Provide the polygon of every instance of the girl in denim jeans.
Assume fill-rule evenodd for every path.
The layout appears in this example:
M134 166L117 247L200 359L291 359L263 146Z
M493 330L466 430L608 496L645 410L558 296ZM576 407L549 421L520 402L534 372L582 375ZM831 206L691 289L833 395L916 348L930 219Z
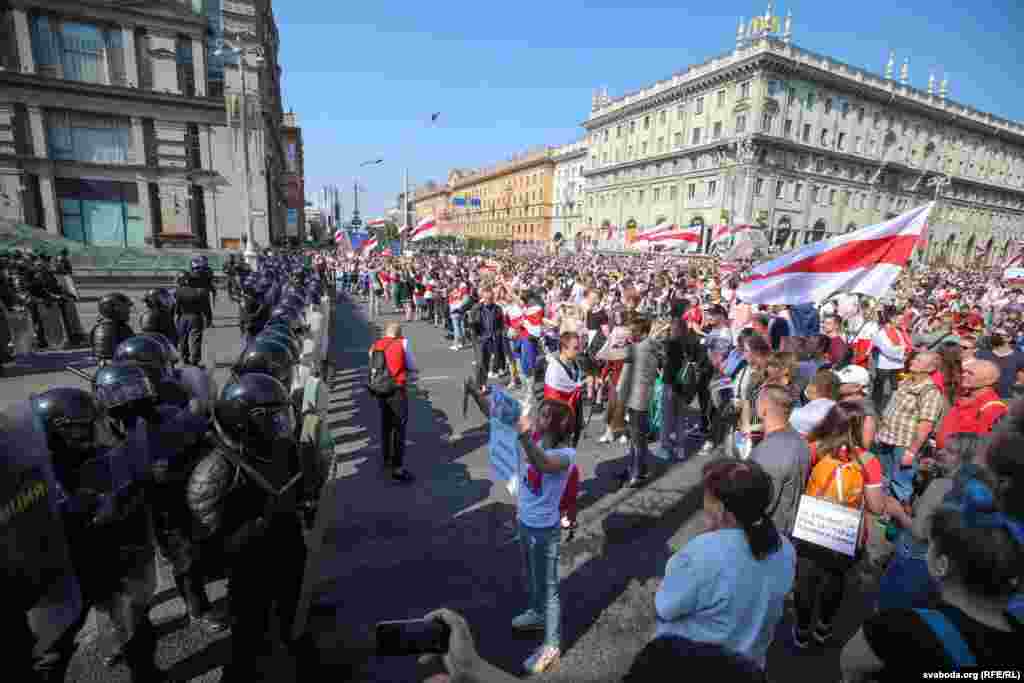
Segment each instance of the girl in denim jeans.
M513 620L513 629L524 631L544 631L544 643L523 663L527 673L540 673L551 667L561 658L561 624L558 563L561 534L559 506L576 459L576 451L571 445L571 437L575 420L569 407L561 402L545 400L537 412L536 433L527 413L521 417L519 424L523 458L518 479L517 517L529 598L528 609Z

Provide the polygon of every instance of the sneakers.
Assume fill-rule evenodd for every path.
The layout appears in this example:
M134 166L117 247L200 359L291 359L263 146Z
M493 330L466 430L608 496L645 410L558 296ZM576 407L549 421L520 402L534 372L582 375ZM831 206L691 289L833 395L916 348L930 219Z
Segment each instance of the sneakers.
M545 672L553 666L559 661L561 652L559 648L545 645L538 648L524 663L524 668L528 674L539 674Z
M460 350L460 347L456 344L452 344L449 348L449 350L456 351Z
M618 443L625 445L629 443L629 438L625 435L619 436Z
M512 622L512 629L519 631L544 631L545 625L543 617L532 610L528 610L514 618Z
M602 444L607 444L612 442L614 438L612 433L607 432L599 438L598 442Z

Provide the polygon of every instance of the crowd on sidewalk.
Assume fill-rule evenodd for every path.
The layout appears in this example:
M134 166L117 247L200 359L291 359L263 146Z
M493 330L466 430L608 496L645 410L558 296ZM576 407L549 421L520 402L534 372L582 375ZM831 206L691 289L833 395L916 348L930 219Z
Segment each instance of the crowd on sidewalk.
M403 258L340 256L327 259L341 292L365 298L371 318L395 310L408 325L432 325L451 342L451 353L474 352L475 372L466 385L480 400L499 385L522 402L522 469L516 493L529 603L512 628L543 631L544 641L525 663L526 671L539 674L561 659L558 548L562 532L575 526L576 446L591 415L603 416L602 446L620 443L628 450L622 485L642 488L656 460L681 461L719 449L703 472L705 530L672 557L656 597L657 627L651 643L638 657L628 680L645 680L682 657L702 657L736 680L759 680L772 672L767 649L776 638L784 638L794 654L836 644L835 620L850 578L862 579L877 602L876 612L845 640L838 663L844 681L899 679L907 668L1020 667L1021 574L1024 549L1021 503L1024 462L1024 293L1001 283L998 273L926 268L907 269L887 295L879 299L841 293L818 305L751 305L736 295L743 274L708 259L577 254L541 258L424 254ZM503 681L508 677L476 658L468 628L459 615L438 612L454 634L446 664L458 680ZM804 529L816 504L841 507L856 526L841 549ZM389 371L415 367L410 356L385 363ZM402 338L399 326L390 324L383 341Z

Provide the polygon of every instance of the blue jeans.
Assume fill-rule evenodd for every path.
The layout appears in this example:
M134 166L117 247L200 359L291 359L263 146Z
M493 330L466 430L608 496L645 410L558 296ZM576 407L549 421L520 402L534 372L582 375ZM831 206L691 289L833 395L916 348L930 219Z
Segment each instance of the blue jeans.
M631 408L627 410L629 418L628 430L630 439L629 448L629 467L628 471L630 478L646 476L648 472L648 434L650 430L649 411L638 411Z
M464 338L463 313L452 313L451 318L453 328L454 344L461 346L464 342Z
M544 645L560 648L561 627L558 565L561 531L559 526L547 528L532 528L519 522L519 537L526 576L526 586L529 597L529 609L545 619L545 636Z
M901 447L876 441L870 450L880 461L892 495L900 502L908 502L913 494L913 480L915 472L916 464L909 466L902 466L901 461L906 449Z

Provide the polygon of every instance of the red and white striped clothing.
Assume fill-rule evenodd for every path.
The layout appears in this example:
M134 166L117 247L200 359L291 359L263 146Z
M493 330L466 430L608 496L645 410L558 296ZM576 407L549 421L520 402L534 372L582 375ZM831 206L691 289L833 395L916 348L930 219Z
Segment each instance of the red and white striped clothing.
M456 288L450 293L448 298L449 306L452 311L460 311L465 312L464 310L470 302L469 289L465 284Z
M429 279L425 281L424 288L425 286L424 298L430 300L434 299L434 279Z
M505 317L506 328L509 332L512 338L519 338L522 333L522 310L516 303L503 306Z
M565 366L558 355L551 355L548 360L544 381L543 395L546 400L553 400L567 404L574 412L578 410L582 387L582 374L575 365ZM569 373L575 373L575 378Z
M538 305L528 305L523 312L522 321L523 332L519 338L532 337L538 338L542 335L543 316L543 307Z

